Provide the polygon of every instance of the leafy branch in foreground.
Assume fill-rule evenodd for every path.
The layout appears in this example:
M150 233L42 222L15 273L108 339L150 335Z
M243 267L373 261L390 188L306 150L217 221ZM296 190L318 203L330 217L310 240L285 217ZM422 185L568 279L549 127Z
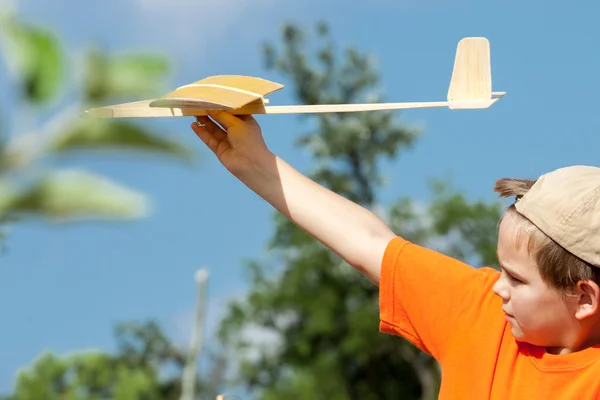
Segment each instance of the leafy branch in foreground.
M190 163L195 155L182 144L141 124L122 120L94 120L82 118L79 111L95 105L141 96L154 95L162 91L169 69L169 63L163 55L132 52L112 56L94 48L83 53L83 63L72 62L58 38L46 28L26 22L10 9L0 13L0 53L10 75L14 96L1 109L13 111L12 130L8 130L8 124L2 124L0 150L0 226L22 219L35 218L51 221L72 221L90 219L133 219L143 217L148 211L146 196L105 176L73 167L63 169L55 166L66 161L68 156L79 153L112 155L123 154L130 156L151 155ZM22 125L34 125L24 132Z

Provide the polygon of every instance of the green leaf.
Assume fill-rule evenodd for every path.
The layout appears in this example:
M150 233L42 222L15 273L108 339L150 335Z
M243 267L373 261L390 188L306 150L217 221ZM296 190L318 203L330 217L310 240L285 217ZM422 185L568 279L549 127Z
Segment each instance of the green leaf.
M9 209L11 204L14 200L16 195L16 191L12 184L6 179L0 179L0 221L5 218L5 214Z
M17 197L12 200L9 206L11 212L39 217L44 217L51 220L64 221L90 219L135 219L146 215L148 205L144 196L125 187L112 182L105 178L84 171L74 170L64 170L49 174Z
M86 66L86 75L84 92L85 100L89 102L100 102L110 99L119 98L157 96L163 84L170 67L167 57L161 54L130 54L115 56L110 56L96 50L92 50L87 53Z
M22 90L26 100L37 105L51 101L56 95L62 83L62 78L64 58L59 41L48 30L20 21L10 14L0 19L0 43L5 57L10 70L22 86Z
M21 370L18 375L16 385L16 395L12 398L22 400L30 400L39 399L58 400L60 399L75 400L74 393L67 387L66 383L65 374L68 368L67 363L46 350L26 369Z
M118 120L94 120L82 119L64 132L54 137L49 145L49 151L56 153L62 153L86 150L121 150L152 153L179 158L189 162L194 158L194 153L181 143L161 137L136 124L130 122Z

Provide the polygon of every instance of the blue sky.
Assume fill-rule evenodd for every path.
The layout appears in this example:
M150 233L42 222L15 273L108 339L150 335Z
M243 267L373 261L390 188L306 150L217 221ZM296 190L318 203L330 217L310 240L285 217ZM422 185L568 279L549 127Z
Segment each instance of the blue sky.
M114 53L139 48L163 52L171 57L175 67L171 78L172 88L213 74L232 73L260 76L290 85L280 76L263 68L259 45L266 40L277 41L281 24L286 20L310 27L316 20L327 19L339 46L353 45L377 58L383 88L389 101L444 100L457 42L464 36L485 36L491 41L493 89L509 93L488 111L410 110L399 113L401 121L423 127L423 137L412 151L384 168L389 181L381 199L387 203L400 195L409 195L421 202L428 202L427 178L451 175L454 183L472 198L492 199L494 180L504 177L535 177L554 168L574 164L599 165L600 121L593 116L600 87L600 57L597 51L599 5L588 1L577 2L577 7L554 1L502 2L452 1L377 1L352 3L330 0L283 1L279 0L229 1L230 9L215 1L110 0L95 2L25 0L16 2L20 15L49 27L63 39L72 55L94 41ZM194 167L149 159L82 157L70 159L70 164L102 173L152 196L153 214L141 221L121 224L93 223L58 226L35 222L15 225L7 242L10 252L0 256L0 301L4 330L0 344L0 393L10 390L16 369L27 365L45 348L60 353L93 348L113 348L112 326L115 322L157 318L178 342L188 343L195 298L194 273L201 266L209 267L209 328L214 327L229 299L242 296L245 290L243 261L262 256L272 228L272 208L226 173L188 128L190 119L148 121L198 151L199 162ZM311 167L308 153L293 146L293 141L309 127L295 115L258 116L268 143L273 151L304 172ZM274 105L293 102L290 86L269 97ZM28 125L12 114L11 125ZM7 82L4 66L0 70L0 82Z

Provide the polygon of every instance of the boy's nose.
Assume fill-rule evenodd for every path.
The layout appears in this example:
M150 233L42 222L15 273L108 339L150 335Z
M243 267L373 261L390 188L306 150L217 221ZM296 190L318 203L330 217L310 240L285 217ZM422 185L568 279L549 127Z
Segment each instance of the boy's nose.
M504 283L502 278L500 277L496 282L493 287L493 292L505 301L509 301L509 292Z

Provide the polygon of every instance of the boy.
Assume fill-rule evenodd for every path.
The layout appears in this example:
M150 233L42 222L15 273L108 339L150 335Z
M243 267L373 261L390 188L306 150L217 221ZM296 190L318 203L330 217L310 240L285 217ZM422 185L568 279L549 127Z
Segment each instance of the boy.
M371 212L315 183L270 152L263 139L259 125L252 116L237 117L225 112L210 112L210 118L200 116L191 128L230 172L277 210L333 251L380 287L380 328L382 332L400 335L437 359L444 371L439 399L600 399L600 169L582 166L559 169L534 181L505 179L497 182L495 189L501 196L516 196L517 200L506 212L499 224L498 258L502 273L490 268L475 269L459 261L408 242L397 236Z

